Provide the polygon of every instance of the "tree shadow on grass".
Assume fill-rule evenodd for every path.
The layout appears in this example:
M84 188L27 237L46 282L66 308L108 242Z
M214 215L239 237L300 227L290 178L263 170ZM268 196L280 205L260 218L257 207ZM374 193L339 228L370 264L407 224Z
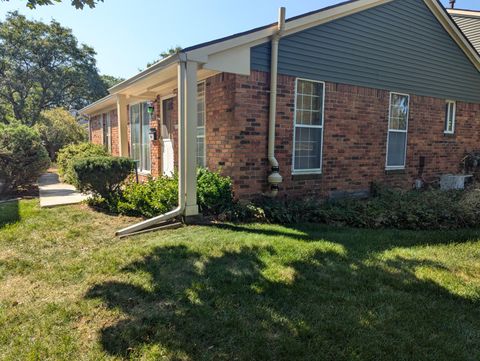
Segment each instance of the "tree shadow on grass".
M9 201L1 203L0 204L0 229L9 224L15 223L19 221L20 221L19 202L18 200L11 200L13 201Z
M152 283L147 287L130 282L108 282L96 285L89 290L86 298L101 298L108 308L121 310L126 318L101 330L101 342L104 350L110 354L126 358L138 356L142 348L156 345L167 350L170 359L213 360L473 360L480 356L480 315L476 301L457 296L431 281L417 279L415 269L420 266L438 270L444 270L443 264L427 261L415 261L397 258L389 260L384 267L367 262L361 252L341 252L319 249L289 262L272 247L244 247L236 252L226 252L216 257L207 257L184 246L157 247L146 257L125 267L122 272L134 276L149 274Z

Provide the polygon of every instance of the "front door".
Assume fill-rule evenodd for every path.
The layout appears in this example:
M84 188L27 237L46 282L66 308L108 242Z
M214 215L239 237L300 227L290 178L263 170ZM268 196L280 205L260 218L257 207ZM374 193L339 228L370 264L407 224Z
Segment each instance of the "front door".
M162 171L163 175L170 176L174 173L174 147L173 138L174 122L173 118L174 102L174 98L173 97L162 100L162 125L161 129L162 145Z

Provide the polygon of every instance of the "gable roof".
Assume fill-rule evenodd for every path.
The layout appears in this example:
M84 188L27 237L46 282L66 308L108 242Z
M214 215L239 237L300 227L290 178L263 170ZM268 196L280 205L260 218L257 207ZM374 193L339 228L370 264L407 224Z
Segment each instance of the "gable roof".
M202 63L204 68L213 70L245 74L250 73L250 48L270 40L277 30L277 22L239 33L185 48L180 53L161 60L138 74L108 89L111 94L120 93L129 87L145 78L157 74L178 61L181 57ZM396 0L350 0L290 18L286 20L284 35L288 35L350 15ZM441 4L439 0L418 0L424 2L440 23L476 68L480 72L480 55Z
M470 41L477 51L480 53L480 11L460 9L447 9L448 12L462 31Z

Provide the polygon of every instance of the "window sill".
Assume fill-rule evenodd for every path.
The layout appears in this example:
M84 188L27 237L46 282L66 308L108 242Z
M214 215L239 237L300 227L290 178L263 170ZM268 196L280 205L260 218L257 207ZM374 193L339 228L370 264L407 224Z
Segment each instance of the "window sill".
M296 173L292 173L292 180L296 181L309 180L321 179L323 175L322 174L321 172L300 173L299 173L298 172Z
M406 174L406 169L404 168L386 168L385 170L385 174L387 175L402 174Z
M455 137L455 133L444 132L444 137Z
M137 170L138 175L141 176L150 176L151 174L151 172L149 171L141 171Z

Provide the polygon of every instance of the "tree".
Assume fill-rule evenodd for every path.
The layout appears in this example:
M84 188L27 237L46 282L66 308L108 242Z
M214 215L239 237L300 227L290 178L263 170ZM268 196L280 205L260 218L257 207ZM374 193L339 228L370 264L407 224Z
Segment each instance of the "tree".
M167 50L161 53L159 58L156 60L155 60L152 62L147 63L147 68L153 65L160 60L168 57L175 54L179 53L182 49L183 48L177 45L178 46L172 47L171 47Z
M80 125L72 114L63 108L54 108L42 112L40 118L35 127L39 133L43 143L49 154L51 160L55 160L57 152L66 145L79 143L87 140L88 136L85 128Z
M108 89L125 80L126 79L120 78L119 78L109 75L101 75L101 78L107 89Z
M0 105L4 104L8 108L3 112L9 112L24 124L29 125L35 124L43 110L55 107L61 107L78 109L106 95L107 89L96 68L95 51L90 47L78 44L70 29L62 27L58 22L52 20L50 24L27 20L25 16L15 12L7 14L6 20L0 23ZM5 118L0 118L2 122L9 123Z
M89 8L94 8L98 2L103 2L103 0L71 0L72 7L73 6L74 6L78 9L83 9L85 5L91 7ZM60 4L61 0L27 0L27 2L26 6L32 9L36 8L36 6L47 5L51 5L55 3L55 2ZM2 0L5 1L10 1L8 0Z
M0 124L0 178L6 183L8 190L16 190L21 187L28 186L35 182L40 175L49 167L50 161L47 152L41 142L39 134L33 129L24 125L15 124L13 125L6 125Z

